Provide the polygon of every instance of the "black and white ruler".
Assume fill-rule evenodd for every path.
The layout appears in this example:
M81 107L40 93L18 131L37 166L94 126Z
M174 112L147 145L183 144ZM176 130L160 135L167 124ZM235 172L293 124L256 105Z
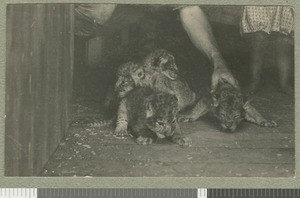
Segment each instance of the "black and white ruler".
M0 198L300 198L300 189L207 189L203 188L195 189L53 189L47 188L43 189L31 188L0 188Z

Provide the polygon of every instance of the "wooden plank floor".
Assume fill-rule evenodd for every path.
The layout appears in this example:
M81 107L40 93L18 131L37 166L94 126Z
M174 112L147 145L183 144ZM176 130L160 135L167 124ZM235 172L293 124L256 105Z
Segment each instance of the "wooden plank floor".
M266 117L274 120L278 122L279 127L275 128L264 128L248 123L243 122L235 133L228 133L220 132L216 124L210 118L203 118L193 123L182 123L181 128L193 141L193 147L183 149L178 146L168 142L158 142L148 146L144 146L136 145L131 138L124 140L115 139L111 134L113 127L93 128L85 127L81 125L73 125L70 130L70 134L65 139L50 160L41 174L43 176L123 176L131 177L142 176L157 177L178 176L213 177L217 176L232 177L290 177L294 176L295 170L295 145L294 141L295 137L294 124L294 100L290 97L268 88L266 91L261 91L253 100L252 104ZM85 114L89 110L91 114L95 114L95 108L86 108ZM84 113L82 110L77 116Z

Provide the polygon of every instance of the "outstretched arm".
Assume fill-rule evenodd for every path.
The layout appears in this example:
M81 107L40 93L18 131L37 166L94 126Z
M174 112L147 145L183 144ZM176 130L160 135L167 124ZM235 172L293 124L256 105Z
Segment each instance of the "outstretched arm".
M199 6L188 6L180 9L180 16L182 24L192 42L196 47L199 50L207 56L210 60L214 67L214 71L212 77L212 87L214 90L220 79L224 80L238 88L238 83L231 73L227 67L225 62L219 50L215 39L213 35L211 27L207 18L205 14Z

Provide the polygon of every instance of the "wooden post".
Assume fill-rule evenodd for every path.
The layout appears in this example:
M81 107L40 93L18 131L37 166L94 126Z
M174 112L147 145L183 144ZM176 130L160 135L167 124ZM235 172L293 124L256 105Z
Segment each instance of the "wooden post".
M68 121L69 107L72 90L72 84L74 39L73 35L74 27L73 5L69 4L16 4L7 6L7 29L6 90L6 110L5 133L5 176L25 176L38 175L42 169L49 157L54 151L63 135L67 131Z

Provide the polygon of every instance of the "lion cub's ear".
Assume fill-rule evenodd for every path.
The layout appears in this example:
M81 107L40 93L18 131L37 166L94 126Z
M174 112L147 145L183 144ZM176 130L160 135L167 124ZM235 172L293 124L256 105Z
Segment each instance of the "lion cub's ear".
M212 104L215 108L216 107L219 105L219 96L220 98L219 94L217 94L215 90L211 90L211 93L210 91L212 98Z
M178 77L178 71L177 70L173 70L169 69L169 70L162 71L162 74L171 80L176 80Z
M248 106L249 108L250 104L250 100L246 100L248 101L244 102L243 109L247 109Z
M139 68L133 72L133 75L132 73L133 78L139 79L139 80L144 78L145 76L145 72L143 68Z
M171 54L167 53L169 54L165 54L159 58L158 66L162 69L162 73L168 78L171 80L176 80L178 78L179 74L178 68L175 62L175 58Z
M147 118L153 117L154 115L155 114L153 105L155 102L156 97L153 95L151 95L145 99L145 103L146 117Z
M242 99L243 97L243 104L244 102L243 107L244 109L248 107L250 104L252 100L252 98L251 97L247 95L243 95Z
M154 112L152 104L149 100L147 103L146 101L146 118L149 118L154 116Z

